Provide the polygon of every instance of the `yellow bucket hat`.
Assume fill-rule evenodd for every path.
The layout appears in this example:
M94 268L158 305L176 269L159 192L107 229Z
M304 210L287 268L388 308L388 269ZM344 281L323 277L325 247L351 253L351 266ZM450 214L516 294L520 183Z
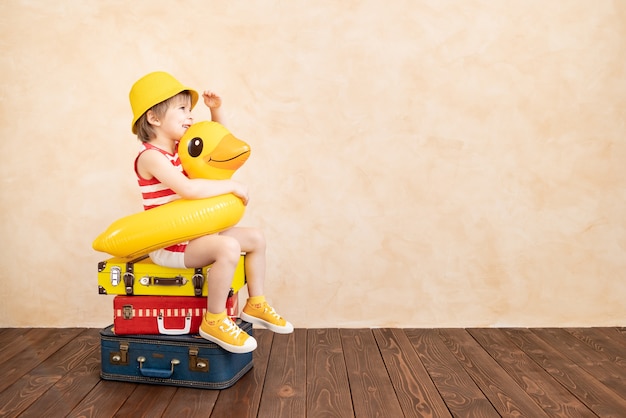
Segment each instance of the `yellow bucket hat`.
M166 72L157 71L148 74L141 78L131 88L129 95L130 102L133 113L133 120L130 128L135 135L137 133L135 124L140 117L153 106L168 99L185 90L189 91L191 95L191 107L193 108L198 100L198 93L194 90L184 86L172 76Z

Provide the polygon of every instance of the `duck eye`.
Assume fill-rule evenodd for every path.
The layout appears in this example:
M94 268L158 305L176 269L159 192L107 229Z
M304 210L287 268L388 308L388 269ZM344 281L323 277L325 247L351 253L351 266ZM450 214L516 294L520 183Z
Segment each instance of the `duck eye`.
M188 152L191 157L197 157L202 153L203 147L203 142L201 138L197 137L195 137L189 142L188 147Z

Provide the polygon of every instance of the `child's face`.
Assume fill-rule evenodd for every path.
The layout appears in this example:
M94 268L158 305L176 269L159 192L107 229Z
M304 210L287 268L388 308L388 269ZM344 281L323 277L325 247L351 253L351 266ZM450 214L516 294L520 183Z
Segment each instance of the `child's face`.
M165 134L172 139L177 141L180 140L186 131L193 123L193 119L191 115L191 99L182 95L179 95L173 98L162 120L161 128Z

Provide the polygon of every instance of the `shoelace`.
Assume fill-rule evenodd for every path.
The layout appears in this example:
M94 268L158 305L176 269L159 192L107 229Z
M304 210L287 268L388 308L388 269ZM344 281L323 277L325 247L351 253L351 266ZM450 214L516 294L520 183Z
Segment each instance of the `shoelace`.
M232 335L236 338L239 336L242 331L229 317L225 318L223 322L227 325L227 328L224 327L224 325L220 326L221 330Z
M271 307L266 303L264 307L264 313L266 312L274 316L276 319L280 319L281 318L280 315L275 312L274 308Z

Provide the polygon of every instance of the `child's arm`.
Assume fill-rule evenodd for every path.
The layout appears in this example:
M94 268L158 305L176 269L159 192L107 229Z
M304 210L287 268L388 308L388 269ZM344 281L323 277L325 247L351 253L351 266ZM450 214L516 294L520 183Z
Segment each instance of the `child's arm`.
M140 175L147 179L155 177L162 183L171 189L184 199L198 199L212 197L229 193L235 194L246 205L248 201L248 190L246 185L233 180L189 179L168 161L159 151L153 150L146 150L139 157L137 161L137 169Z
M221 98L215 93L209 90L205 90L202 95L205 105L210 108L211 116L211 120L219 123L223 124L221 112L220 108L221 106Z

